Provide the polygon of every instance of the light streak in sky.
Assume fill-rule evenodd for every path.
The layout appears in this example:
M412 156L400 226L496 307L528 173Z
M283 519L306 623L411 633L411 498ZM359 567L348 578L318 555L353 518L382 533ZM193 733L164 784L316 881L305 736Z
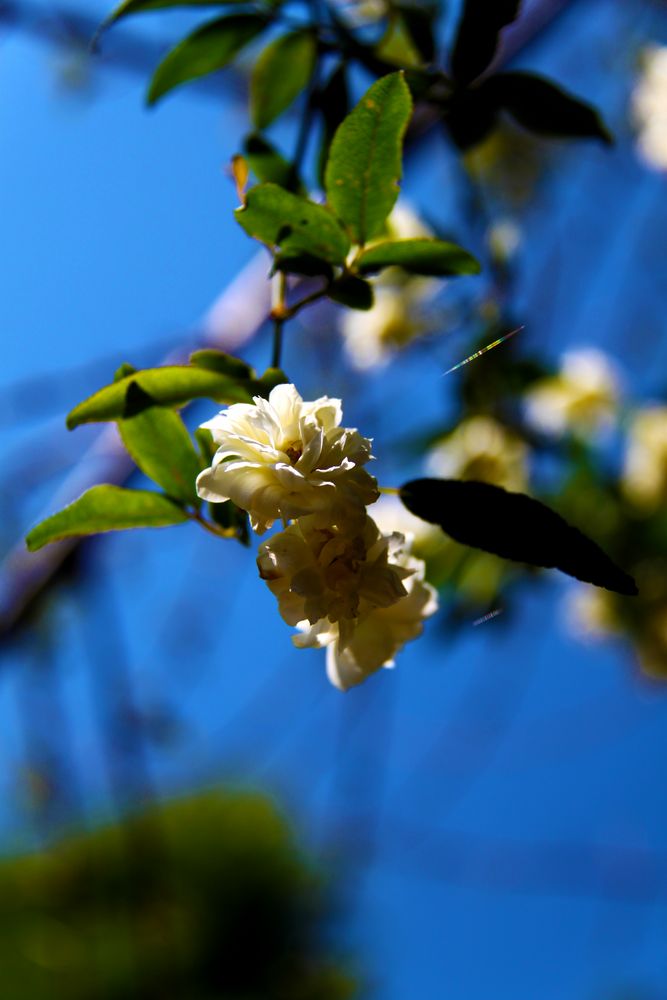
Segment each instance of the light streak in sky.
M443 373L443 375L451 373L486 353L504 342L517 333L521 331L525 327L521 326L499 338L493 342L479 350Z

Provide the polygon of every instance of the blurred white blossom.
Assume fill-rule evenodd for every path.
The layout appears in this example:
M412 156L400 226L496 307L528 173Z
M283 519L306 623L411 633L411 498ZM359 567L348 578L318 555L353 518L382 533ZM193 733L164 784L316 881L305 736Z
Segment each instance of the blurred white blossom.
M197 479L197 492L202 499L212 502L231 500L249 513L253 529L260 534L278 518L289 519L317 512L325 525L347 523L351 518L365 518L364 506L378 499L376 481L363 467L371 457L371 442L355 429L341 427L342 412L340 400L323 397L312 402L304 402L293 384L281 384L272 389L268 401L256 396L253 404L234 404L203 425L210 431L218 448L211 467L203 471Z
M632 113L637 129L637 145L640 156L650 167L662 171L667 170L667 46L651 45L643 50L641 60L642 70L632 96Z
M484 415L477 415L466 419L445 439L433 448L427 459L427 469L430 474L440 477L482 481L520 492L526 488L528 476L527 470L528 450L523 441L492 418Z
M565 598L564 610L566 627L573 636L584 641L598 641L620 631L615 618L613 598L608 591L591 587L578 586L570 589Z
M486 233L486 240L493 257L497 260L505 262L511 259L515 254L521 243L522 236L520 227L510 218L495 220L489 227Z
M398 268L387 268L373 282L375 304L369 311L345 310L340 320L346 353L354 367L361 370L382 366L388 362L394 354L431 330L425 307L442 287L442 282L433 279L410 275ZM432 237L433 233L422 221L406 201L401 199L395 206L387 223L386 232L375 243L388 239L404 239Z
M667 501L667 406L653 406L642 409L635 414L630 424L622 481L624 492L630 501L642 508L654 508Z
M443 532L438 527L415 516L408 510L397 496L383 494L373 509L373 517L380 530L386 534L397 532L405 537L409 550L426 548L444 538Z
M611 428L616 420L620 391L618 375L608 356L601 351L593 348L568 351L564 354L560 372L556 375L539 380L525 396L526 417L535 428L547 434L558 436L569 432L584 435L597 434Z

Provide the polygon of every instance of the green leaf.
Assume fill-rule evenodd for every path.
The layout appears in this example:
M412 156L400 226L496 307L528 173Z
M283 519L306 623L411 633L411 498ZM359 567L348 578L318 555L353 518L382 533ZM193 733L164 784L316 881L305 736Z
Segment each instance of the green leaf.
M463 11L458 27L453 49L451 63L451 75L457 83L468 84L478 77L492 62L498 45L500 31L518 16L521 0L465 0Z
M147 97L148 104L153 105L167 93L178 86L223 68L231 62L239 51L264 30L268 23L266 16L255 14L241 14L222 17L206 24L187 37L169 53L156 70L151 82Z
M244 2L244 0L124 0L105 20L102 25L102 30L124 17L135 14L168 8L222 6L227 3L238 2Z
M308 84L314 69L317 50L316 38L311 30L300 30L280 37L271 42L258 58L253 67L250 83L250 106L251 118L256 128L261 130L267 127L287 109Z
M404 68L420 66L423 61L420 54L413 41L405 23L399 15L395 14L388 24L386 32L376 47L375 52L381 59L395 66Z
M472 255L456 244L435 239L425 238L414 238L379 243L365 250L357 260L358 270L362 273L377 271L390 266L399 266L410 273L433 276L450 276L480 273L480 263Z
M256 389L254 381L246 385L217 372L194 366L166 366L160 368L148 369L126 377L103 388L74 408L68 416L67 425L70 430L86 422L106 421L135 416L140 410L136 393L128 400L128 387L135 383L143 391L144 407L156 404L167 406L181 406L196 398L207 397L223 403L252 402L252 394Z
M576 578L624 595L633 596L638 593L634 579L614 564L598 545L544 504L524 494L509 492L500 487L483 482L430 479L420 479L406 483L400 490L401 500L410 512L426 521L436 524L457 542L493 553L504 558L546 568L556 568Z
M331 265L321 259L308 254L300 253L298 254L279 254L274 259L274 270L280 272L312 277L320 276L331 282L333 278L333 269Z
M195 480L201 468L199 458L194 448L189 434L179 414L168 408L152 405L143 410L135 416L118 421L119 433L126 448L140 470L165 490L168 495L179 501L196 506L200 504L195 487ZM126 397L130 402L132 393L144 393L136 383L131 383Z
M328 201L337 215L348 228L354 241L362 245L382 231L383 224L397 199L401 174L402 142L412 111L412 99L402 73L388 74L375 82L337 130L332 143L325 174L325 182Z
M346 275L335 281L327 291L328 297L337 302L350 308L366 311L372 308L374 301L373 288L367 281L352 275Z
M247 193L245 206L235 211L235 217L246 233L271 247L279 246L284 253L291 254L305 253L332 263L342 264L349 249L349 241L344 231L328 209L291 193L270 182L250 189Z
M484 92L491 94L496 106L505 110L521 125L532 132L551 136L597 138L608 144L614 141L596 109L560 88L550 81L536 74L520 72L509 72L491 76L483 85Z
M127 489L111 485L100 485L90 489L74 502L37 525L27 536L26 543L29 551L36 551L45 545L65 538L95 534L108 531L142 527L159 527L182 523L189 518L179 506L166 496L153 492Z
M305 194L305 190L293 167L278 150L260 135L253 133L246 137L243 148L244 156L249 166L260 182L269 182L274 183L281 187L293 190L300 194Z
M212 348L198 350L192 353L189 358L190 364L228 376L234 379L250 379L255 377L254 369L244 361L226 353Z

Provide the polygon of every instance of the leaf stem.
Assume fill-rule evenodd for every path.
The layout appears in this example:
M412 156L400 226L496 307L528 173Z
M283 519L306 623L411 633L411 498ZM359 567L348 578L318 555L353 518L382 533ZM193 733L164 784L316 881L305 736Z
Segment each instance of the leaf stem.
M197 523L208 532L218 537L227 539L235 537L235 533L234 529L223 529L206 520L199 511L198 511L190 515L191 519Z
M380 493L400 496L400 488L377 486L378 490Z
M275 277L273 289L274 293L274 300L271 312L271 317L274 324L272 357L271 366L275 368L280 368L282 351L284 324L289 315L286 305L287 280L285 273L279 272Z

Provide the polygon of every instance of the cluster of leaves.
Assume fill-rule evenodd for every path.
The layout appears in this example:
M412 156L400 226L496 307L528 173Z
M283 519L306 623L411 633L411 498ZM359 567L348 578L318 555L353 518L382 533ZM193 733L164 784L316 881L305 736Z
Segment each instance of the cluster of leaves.
M43 853L3 859L0 869L2 935L0 941L5 995L38 998L151 998L266 998L301 997L305 1000L346 1000L359 992L351 976L341 966L325 939L331 907L320 878L296 849L289 830L272 805L258 795L214 794L175 802L132 816L121 826L112 826L64 840Z

